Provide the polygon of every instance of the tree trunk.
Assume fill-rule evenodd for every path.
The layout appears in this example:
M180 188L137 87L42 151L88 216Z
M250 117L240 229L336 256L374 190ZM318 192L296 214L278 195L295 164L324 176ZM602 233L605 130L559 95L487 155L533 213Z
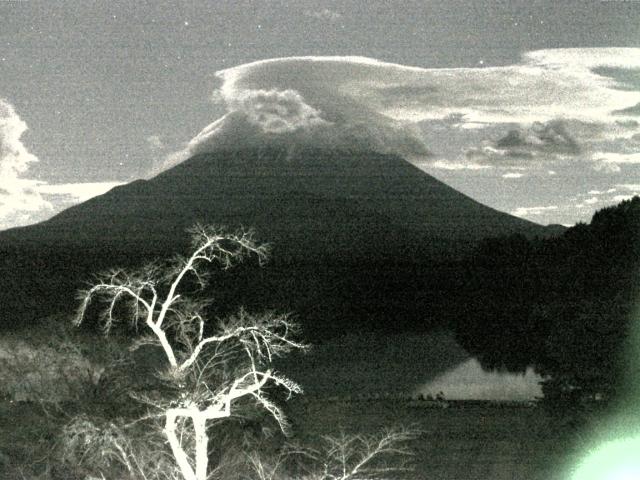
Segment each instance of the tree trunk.
M166 435L173 453L175 459L185 480L199 480L199 479L194 472L176 434L176 422L178 417L178 413L172 409L168 409L166 413L165 435ZM206 478L206 471L205 476L201 478Z
M195 433L195 450L196 470L195 474L197 480L206 480L207 476L208 462L208 437L206 431L206 419L203 415L192 417Z

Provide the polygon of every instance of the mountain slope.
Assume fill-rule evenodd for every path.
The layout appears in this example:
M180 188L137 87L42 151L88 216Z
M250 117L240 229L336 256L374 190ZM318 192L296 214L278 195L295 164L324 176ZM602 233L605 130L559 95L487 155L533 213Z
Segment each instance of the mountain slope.
M258 150L237 149L196 156L148 181L140 180L114 189L106 194L69 209L42 224L0 233L2 239L70 240L69 229L77 230L75 240L89 239L117 243L126 232L129 241L147 241L148 235L160 237L166 231L178 231L198 220L229 224L245 224L286 237L295 233L303 237L329 227L318 220L324 215L338 215L333 224L340 225L336 230L355 230L355 226L380 227L382 234L395 228L384 228L379 222L398 223L397 227L434 238L454 240L466 238L470 240L509 233L545 234L543 227L489 208L450 188L397 156L358 151L306 149L291 158L284 149L267 148Z
M273 244L273 263L258 274L250 266L237 272L229 290L222 292L222 299L282 309L290 309L309 317L312 324L321 318L333 322L377 323L394 316L398 330L421 321L426 303L436 295L447 295L430 288L441 283L443 276L455 276L443 262L458 255L484 237L514 233L545 236L546 228L485 207L442 183L397 156L358 151L305 149L292 155L282 148L237 149L196 156L152 179L136 181L64 211L46 222L0 233L3 254L0 266L2 292L0 318L6 320L8 313L35 316L68 306L80 279L86 279L91 272L115 265L133 265L150 258L172 254L185 248L187 239L184 230L196 222L256 228L260 240Z

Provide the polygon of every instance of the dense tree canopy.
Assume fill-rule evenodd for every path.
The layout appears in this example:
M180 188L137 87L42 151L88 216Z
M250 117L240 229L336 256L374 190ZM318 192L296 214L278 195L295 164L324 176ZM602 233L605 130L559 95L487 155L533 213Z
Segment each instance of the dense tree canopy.
M521 371L533 364L538 372L551 378L547 386L547 394L571 391L592 394L614 395L619 387L626 340L629 334L631 315L640 290L637 281L640 270L640 198L636 197L616 206L597 211L590 224L579 224L569 229L561 237L531 240L519 235L486 240L479 246L466 266L465 283L459 292L454 324L458 340L488 368Z

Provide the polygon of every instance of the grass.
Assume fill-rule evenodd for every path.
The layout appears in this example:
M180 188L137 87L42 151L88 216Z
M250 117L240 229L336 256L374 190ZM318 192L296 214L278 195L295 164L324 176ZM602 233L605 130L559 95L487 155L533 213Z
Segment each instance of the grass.
M423 433L413 443L415 471L411 478L430 480L561 480L563 465L574 458L580 446L579 430L569 422L560 422L544 408L501 404L462 402L450 402L450 408L419 408L416 403L392 400L344 402L300 401L292 407L297 431L312 441L320 435L335 433L336 425L340 425L347 433L374 432L385 426L402 424L417 426Z
M559 417L540 407L464 402L450 402L449 408L426 408L419 403L399 400L337 401L301 397L288 404L288 414L293 424L294 439L304 444L313 445L323 435L335 435L341 433L374 433L385 427L403 425L420 429L421 433L410 445L415 454L412 461L415 471L409 475L411 479L440 480L550 480L563 478L561 467L568 459L573 459L580 446L578 431L570 422L559 421ZM46 415L35 403L6 403L0 404L0 478L6 479L57 478L54 473L45 474L46 456L54 446L55 430L61 426L60 422Z

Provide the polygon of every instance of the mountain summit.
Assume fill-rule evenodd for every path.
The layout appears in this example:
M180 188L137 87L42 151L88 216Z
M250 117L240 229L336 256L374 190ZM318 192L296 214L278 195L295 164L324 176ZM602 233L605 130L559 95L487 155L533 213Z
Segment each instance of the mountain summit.
M435 265L452 259L482 238L513 233L544 236L547 228L491 209L450 188L398 156L357 150L301 148L294 152L284 147L273 147L225 149L197 155L151 179L135 181L69 209L40 224L0 232L3 259L0 265L2 292L0 317L5 324L18 313L40 315L71 306L75 289L91 273L108 267L134 265L144 260L175 253L184 249L188 240L185 229L197 222L256 229L259 239L273 244L273 261L252 285L253 273L241 269L239 276L245 278L222 297L252 302L247 290L258 293L257 305L290 310L315 318L322 315L324 322L367 321L365 317L394 314L401 315L403 324L415 322L413 298L430 297L428 284L437 276ZM325 315L342 315L336 320Z

